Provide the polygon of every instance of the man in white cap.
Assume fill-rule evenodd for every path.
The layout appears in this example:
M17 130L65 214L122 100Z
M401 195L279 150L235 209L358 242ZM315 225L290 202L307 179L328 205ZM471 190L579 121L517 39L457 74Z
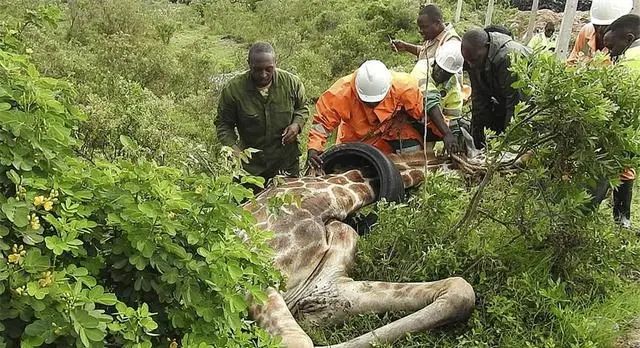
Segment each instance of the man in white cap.
M568 63L575 63L579 60L584 59L590 59L599 51L606 52L604 37L609 25L622 16L630 13L633 7L633 0L593 0L590 11L591 21L582 27L577 37L572 51L568 59Z
M360 142L371 144L385 153L417 151L422 147L422 136L410 120L424 121L424 105L423 94L418 86L418 81L409 74L390 72L381 61L371 60L366 62L354 73L340 79L319 98L316 104L316 112L309 135L308 148L308 163L315 168L319 168L322 163L319 154L323 152L329 134L339 127L338 132L337 143ZM448 151L457 152L457 142L438 108L427 106L429 116L427 124L428 131L427 136L443 140Z
M431 66L427 60L420 60L415 66L411 73L418 81L421 91L426 94L426 102L427 108L431 110L435 106L439 106L434 112L441 111L453 134L457 136L461 135L461 126L464 121L461 117L464 98L459 76L462 71L464 63L464 59L461 52L461 41L454 40L445 43L440 47ZM433 142L426 145L429 149L433 147Z

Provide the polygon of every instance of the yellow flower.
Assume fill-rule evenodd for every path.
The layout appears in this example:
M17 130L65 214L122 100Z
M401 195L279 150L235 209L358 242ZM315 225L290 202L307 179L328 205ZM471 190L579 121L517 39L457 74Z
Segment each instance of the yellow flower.
M52 272L48 271L48 272L42 274L42 278L38 280L39 285L42 287L46 287L52 284L54 279Z
M22 287L19 287L15 289L16 293L19 295L23 295L25 293L26 289L23 285Z
M200 194L203 192L203 188L202 186L198 186L195 190L195 193Z
M168 214L168 218L171 220L172 220L175 218L176 214L173 212L169 212Z
M10 263L17 264L21 263L22 259L22 255L21 255L18 253L13 253L15 254L10 254L8 257L8 262Z
M46 200L48 201L45 201L43 206L44 206L45 211L49 211L52 210L53 206L53 202L50 200Z
M34 206L38 207L44 204L45 203L45 199L44 196L36 196L34 199L34 203L33 201Z
M35 214L32 214L31 216L30 223L31 227L33 230L37 230L41 227L39 219Z

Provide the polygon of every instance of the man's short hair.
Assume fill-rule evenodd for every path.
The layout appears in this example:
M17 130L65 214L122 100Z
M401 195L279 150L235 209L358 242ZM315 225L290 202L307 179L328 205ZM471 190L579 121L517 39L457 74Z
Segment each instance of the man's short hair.
M442 12L438 6L433 4L428 4L420 9L419 14L419 16L427 16L431 22L444 22L444 18Z
M607 31L610 32L615 32L618 34L625 34L629 33L633 34L636 38L640 38L640 16L633 14L628 14L619 18L612 23L609 27Z
M493 32L497 32L508 36L513 38L513 34L507 27L500 25L490 25L484 28L487 33Z
M468 31L463 35L462 40L465 44L471 47L475 48L479 48L485 45L489 41L488 33L484 30L480 28L475 28Z
M272 54L275 58L276 56L275 51L273 47L270 43L264 42L256 42L249 48L248 58L250 62L253 56L260 54Z

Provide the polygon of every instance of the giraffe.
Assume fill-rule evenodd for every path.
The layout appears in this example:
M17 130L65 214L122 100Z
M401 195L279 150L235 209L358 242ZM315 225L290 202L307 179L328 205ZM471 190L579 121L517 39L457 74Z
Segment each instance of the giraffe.
M244 207L256 218L258 227L275 233L270 243L275 252L274 264L286 278L285 292L268 289L266 302L261 305L253 304L249 311L251 318L273 335L281 336L284 346L294 348L314 347L313 343L295 319L324 324L341 321L352 315L375 312L404 311L413 313L400 319L346 342L330 347L339 348L369 347L375 343L390 343L410 333L424 331L449 323L466 319L475 305L475 294L471 285L462 278L456 277L431 282L413 283L396 283L373 281L356 281L348 277L348 272L354 261L358 235L352 227L342 222L350 214L375 201L377 195L374 191L375 179L364 176L360 170L353 169L339 174L287 179L279 184L270 186ZM389 156L400 172L405 188L415 187L424 181L425 158L421 152ZM267 204L268 198L285 193L299 197L299 205L284 206L278 214L270 213ZM427 170L454 170L455 163L438 159L427 163ZM473 164L456 157L466 168L478 168L479 164Z

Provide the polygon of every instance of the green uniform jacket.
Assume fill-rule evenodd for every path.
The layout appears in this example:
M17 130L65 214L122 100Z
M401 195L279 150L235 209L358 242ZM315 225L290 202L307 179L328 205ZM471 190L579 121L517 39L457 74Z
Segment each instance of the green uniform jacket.
M299 160L300 152L298 142L282 146L282 136L284 129L293 123L297 123L302 129L309 116L309 111L305 97L305 93L303 85L298 77L286 71L277 69L274 75L272 84L269 89L268 97L264 97L255 86L251 79L249 71L233 78L222 90L219 101L217 118L215 122L219 141L224 145L229 146L238 145L241 149L254 148L262 151L253 154L251 161L244 167L250 174L270 178L282 172L294 175L299 175ZM239 138L236 134L236 128Z

